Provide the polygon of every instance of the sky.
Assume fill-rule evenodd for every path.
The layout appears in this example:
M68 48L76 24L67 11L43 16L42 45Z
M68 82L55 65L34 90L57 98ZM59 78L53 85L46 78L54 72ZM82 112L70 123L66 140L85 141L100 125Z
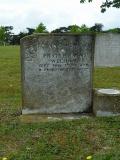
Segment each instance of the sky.
M102 23L104 26L103 30L104 29L115 28L120 27L120 9L112 8L108 9L105 13L101 13L100 10L100 5L102 1L103 0L93 0L93 3L90 3L80 4L79 0L0 0L0 26L3 26L10 25L14 27L14 33L17 33L21 31L27 31L24 29L28 27L31 28L35 28L40 22L44 23L48 30L49 31L50 31L59 27L73 25L75 24L81 26L82 24L86 24L89 27L93 26L96 23Z

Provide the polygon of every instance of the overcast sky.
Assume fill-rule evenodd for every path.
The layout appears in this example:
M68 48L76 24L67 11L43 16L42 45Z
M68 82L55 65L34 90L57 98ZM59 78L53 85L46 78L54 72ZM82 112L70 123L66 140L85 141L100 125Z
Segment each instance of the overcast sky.
M120 27L120 9L116 9L112 8L107 10L104 14L100 12L100 8L99 7L102 1L103 0L93 0L94 3L80 4L79 1L81 0L0 0L0 25L10 25L14 26L14 32L17 33L20 31L25 31L26 26L27 27L35 27L41 22L42 22L46 25L48 30L50 31L58 27L71 25L75 24L80 25L85 24L90 27L91 26L95 24L93 23L101 23L104 25L104 29Z

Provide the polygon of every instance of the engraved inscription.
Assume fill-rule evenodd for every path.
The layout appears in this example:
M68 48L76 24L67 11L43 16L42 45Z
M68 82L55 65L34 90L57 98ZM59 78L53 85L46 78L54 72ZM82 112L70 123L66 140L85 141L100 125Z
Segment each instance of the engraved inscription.
M37 57L37 49L32 46L30 46L30 47L26 49L25 53L25 57L26 61L31 61L35 58Z
M88 63L86 63L83 61L85 57L84 56L76 55L69 55L61 54L63 55L57 54L53 55L47 54L43 54L43 58L46 59L46 63L44 62L39 64L39 71L67 71L67 72L71 71L84 69L88 69ZM78 64L77 62L79 61L82 62Z

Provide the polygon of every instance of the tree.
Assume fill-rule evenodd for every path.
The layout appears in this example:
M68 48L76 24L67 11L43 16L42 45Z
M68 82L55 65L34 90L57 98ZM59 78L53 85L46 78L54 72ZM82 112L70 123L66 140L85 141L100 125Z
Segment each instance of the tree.
M90 31L95 32L101 32L103 27L103 24L99 23L95 23L95 25L90 28Z
M35 30L35 33L47 33L49 31L46 30L46 26L42 23L40 23Z
M10 44L13 45L19 45L20 43L20 39L28 35L28 33L26 32L20 32L19 34L15 35L12 36L12 39Z
M89 28L84 24L80 26L80 33L82 33L89 32Z
M68 26L68 31L72 33L84 33L89 31L89 28L84 24L80 26L76 25L72 25Z
M120 33L120 28L112 28L114 29L110 29L105 32L117 33Z
M64 33L68 32L68 28L66 27L61 27L56 29L52 31L50 32L52 33Z
M89 30L89 29L84 23L81 27L75 24L76 25L71 25L67 27L61 27L56 29L51 32L52 33L79 33L88 32Z
M11 40L10 45L19 45L20 43L20 39L19 35L13 35Z
M3 26L0 26L0 44L4 45L3 44L5 45L5 40L6 36L5 29Z
M75 33L79 33L80 31L80 27L77 25L72 25L68 26L68 32Z
M8 44L10 44L12 38L13 32L12 34L13 26L6 26L4 27L5 29L5 36L6 34L5 38L5 42Z
M33 28L26 28L28 32L27 31L28 35L29 35L33 34L35 31L35 29Z
M103 13L107 10L106 9L111 7L120 8L120 0L104 0L106 1L102 3L100 7L101 8L101 12ZM90 2L94 1L92 0L80 0L80 3L83 3L87 1Z
M11 26L1 26L0 29L0 38L1 44L5 44L3 45L7 44L10 44L13 32L12 34L11 30L14 28Z

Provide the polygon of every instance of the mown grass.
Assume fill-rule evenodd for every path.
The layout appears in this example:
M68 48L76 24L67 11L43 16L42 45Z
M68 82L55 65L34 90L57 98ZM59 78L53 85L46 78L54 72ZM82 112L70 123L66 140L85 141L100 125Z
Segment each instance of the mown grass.
M98 118L93 117L83 118L79 120L52 122L28 124L23 123L19 121L19 116L21 109L21 103L20 70L20 63L19 46L14 47L10 46L8 47L0 47L0 122L0 159L6 157L10 160L74 160L85 160L88 155L92 155L94 160L120 160L120 150L119 152L120 144L120 117ZM94 78L94 87L99 88L120 88L120 67L113 68L99 68L95 69Z
M94 87L99 88L116 88L120 89L120 67L110 67L106 68L95 68L94 73Z

